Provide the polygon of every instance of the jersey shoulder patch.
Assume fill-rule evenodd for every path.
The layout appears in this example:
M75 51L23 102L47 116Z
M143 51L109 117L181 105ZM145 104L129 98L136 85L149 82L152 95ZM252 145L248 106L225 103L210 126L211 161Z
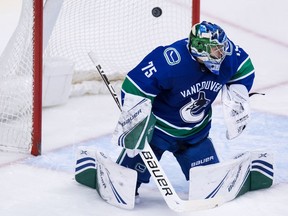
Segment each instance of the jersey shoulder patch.
M173 47L169 47L165 49L163 53L166 60L168 64L172 66L180 63L181 59L180 53Z

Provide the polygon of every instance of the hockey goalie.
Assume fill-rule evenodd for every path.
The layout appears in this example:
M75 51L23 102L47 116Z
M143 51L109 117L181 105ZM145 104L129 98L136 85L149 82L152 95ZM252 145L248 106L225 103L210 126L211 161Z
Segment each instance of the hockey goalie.
M249 92L252 87L255 76L253 64L248 54L240 47L234 44L227 36L223 29L217 25L209 22L204 21L193 26L188 38L182 39L166 46L159 46L145 56L141 62L127 74L122 86L121 97L123 107L111 142L124 148L115 165L98 152L94 158L94 177L95 184L92 184L97 190L102 198L114 205L125 208L133 208L135 199L142 184L148 183L152 177L166 202L169 207L176 211L188 211L215 207L233 199L251 190L270 187L273 182L273 155L265 150L252 152L248 150L227 161L220 162L213 143L209 135L212 116L212 104L221 91L224 117L227 128L226 136L229 140L241 136L250 119ZM186 179L190 183L189 200L182 200L177 195L159 163L164 152L169 151L176 159ZM130 177L119 177L115 174L115 170L119 173ZM77 174L79 179L83 172L79 169ZM123 183L129 178L129 183ZM145 154L150 156L145 158Z

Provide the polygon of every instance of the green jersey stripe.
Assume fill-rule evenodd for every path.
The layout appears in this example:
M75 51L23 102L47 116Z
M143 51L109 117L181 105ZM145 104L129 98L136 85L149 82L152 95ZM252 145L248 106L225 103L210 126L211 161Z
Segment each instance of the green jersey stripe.
M252 73L254 72L254 67L250 58L248 56L243 63L239 66L236 74L231 78L230 83L233 79L233 81L237 80L242 79L248 76Z
M156 95L151 94L144 91L133 81L128 77L130 76L127 76L122 85L122 90L123 88L124 92L140 96L145 97L151 100L152 102L155 96L156 98Z
M155 127L156 128L166 134L173 137L183 138L194 135L200 131L211 121L212 111L210 111L200 123L190 128L186 127L180 127L171 125L173 124L168 124L163 121L161 121L156 115L157 121Z

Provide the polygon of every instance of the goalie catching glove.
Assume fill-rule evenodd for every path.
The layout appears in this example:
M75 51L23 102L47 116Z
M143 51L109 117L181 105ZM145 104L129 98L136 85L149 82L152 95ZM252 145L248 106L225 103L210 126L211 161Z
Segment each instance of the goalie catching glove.
M149 142L152 136L156 119L151 112L152 106L150 100L146 98L126 93L125 96L124 103L121 114L118 121L117 125L112 137L112 143L116 144L130 150L143 150L145 146L145 141L147 138Z
M227 139L232 139L240 135L243 131L248 123L250 119L250 111L249 98L249 94L245 86L240 84L233 84L229 86L225 85L224 84L222 91L222 100L224 116L224 119L227 129L226 135Z

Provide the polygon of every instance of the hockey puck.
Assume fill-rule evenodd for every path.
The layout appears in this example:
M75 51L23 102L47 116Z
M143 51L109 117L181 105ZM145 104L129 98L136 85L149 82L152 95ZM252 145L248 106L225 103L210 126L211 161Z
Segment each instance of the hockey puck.
M152 10L152 14L154 17L158 17L162 15L162 9L159 7L154 7Z

